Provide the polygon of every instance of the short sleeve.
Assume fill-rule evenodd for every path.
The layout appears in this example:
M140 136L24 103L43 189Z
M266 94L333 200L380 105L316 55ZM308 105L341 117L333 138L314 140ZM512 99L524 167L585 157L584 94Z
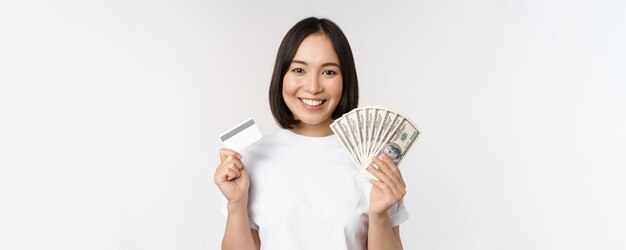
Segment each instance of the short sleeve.
M226 219L228 216L228 208L227 210L228 200L222 195L221 194L222 199L222 203L220 207L219 211ZM255 224L251 217L249 215L249 220L250 228L256 230L260 229L256 223ZM250 212L249 213L250 215Z
M401 199L401 200L390 208L387 211L390 218L391 223L393 227L397 226L403 223L408 220L409 216L409 215L404 205L404 198Z

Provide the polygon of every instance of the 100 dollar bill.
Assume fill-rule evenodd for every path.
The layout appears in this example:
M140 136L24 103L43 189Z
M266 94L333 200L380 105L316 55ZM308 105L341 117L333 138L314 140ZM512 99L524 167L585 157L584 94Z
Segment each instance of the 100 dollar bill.
M415 125L404 116L388 109L378 106L376 107L364 107L355 109L345 114L331 124L331 128L338 137L351 156L356 166L363 175L368 179L378 179L366 170L371 163L372 156L379 156L383 153L387 154L398 165L416 140L420 132Z

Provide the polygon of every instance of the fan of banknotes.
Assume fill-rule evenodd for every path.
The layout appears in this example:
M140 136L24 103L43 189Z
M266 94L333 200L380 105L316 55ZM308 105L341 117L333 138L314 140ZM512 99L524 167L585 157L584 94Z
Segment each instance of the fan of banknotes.
M356 166L367 179L378 179L367 170L373 156L378 156L382 153L386 153L396 164L400 163L406 153L417 138L419 134L419 132L415 125L404 116L387 108L379 106L368 106L354 109L335 120L330 126L333 131L339 138L344 146L350 154Z

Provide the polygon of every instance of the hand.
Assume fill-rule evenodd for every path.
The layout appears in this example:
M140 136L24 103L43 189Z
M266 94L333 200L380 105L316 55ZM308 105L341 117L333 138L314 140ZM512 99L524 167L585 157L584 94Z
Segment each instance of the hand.
M381 181L372 179L370 182L373 186L370 193L369 212L372 215L381 215L386 214L387 210L403 198L406 193L406 185L399 169L395 163L386 154L382 153L380 159L374 155L373 159L373 163L380 167L377 169L370 164L367 169L371 173Z
M215 172L214 181L224 196L228 199L229 203L248 202L249 178L247 170L241 161L241 155L233 150L224 148L220 150L220 158L221 162Z

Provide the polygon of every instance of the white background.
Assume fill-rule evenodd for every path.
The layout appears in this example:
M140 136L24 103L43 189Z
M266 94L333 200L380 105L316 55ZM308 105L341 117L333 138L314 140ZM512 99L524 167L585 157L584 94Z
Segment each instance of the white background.
M459 0L368 3L353 1L317 1L282 3L275 1L225 2L161 0L155 1L1 1L0 11L0 249L219 249L225 221L217 211L220 200L211 176L218 163L219 134L248 117L254 117L264 134L276 128L269 110L267 91L278 44L289 28L302 18L315 16L332 18L345 32L353 48L361 87L361 105L382 104L406 113L422 129L421 137L401 166L409 186L406 201L411 217L401 228L405 249L626 249L626 130L626 1L463 1Z

